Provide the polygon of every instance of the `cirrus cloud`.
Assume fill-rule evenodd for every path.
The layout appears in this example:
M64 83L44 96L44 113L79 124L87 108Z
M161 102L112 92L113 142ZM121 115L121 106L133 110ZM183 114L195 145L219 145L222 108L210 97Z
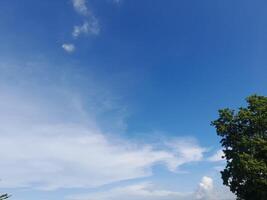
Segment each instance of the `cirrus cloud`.
M171 143L167 143L155 146L149 143L145 144L114 136L115 133L111 136L104 133L98 125L98 121L94 117L94 113L88 113L81 99L76 97L74 93L62 93L46 91L41 93L38 97L28 92L29 88L25 92L23 89L17 90L11 87L6 88L2 86L0 89L1 96L0 109L0 119L1 123L0 132L0 155L1 159L0 172L1 181L0 186L13 188L22 187L45 189L52 190L62 188L90 188L120 181L150 176L153 174L152 167L159 164L165 166L169 170L175 172L179 166L188 163L202 160L205 149L199 145L195 140L179 138ZM63 91L66 89L61 89L58 91Z

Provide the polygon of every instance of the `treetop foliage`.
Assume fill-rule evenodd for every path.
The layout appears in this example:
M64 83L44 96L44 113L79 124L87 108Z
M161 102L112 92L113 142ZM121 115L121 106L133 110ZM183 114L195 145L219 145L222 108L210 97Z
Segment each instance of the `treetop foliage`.
M224 185L230 186L230 190L236 194L239 200L267 200L267 97L254 95L246 99L248 104L247 107L242 107L237 111L228 108L219 110L219 118L211 123L215 126L217 133L221 138L221 144L223 148L224 156L227 162L225 169L221 172Z

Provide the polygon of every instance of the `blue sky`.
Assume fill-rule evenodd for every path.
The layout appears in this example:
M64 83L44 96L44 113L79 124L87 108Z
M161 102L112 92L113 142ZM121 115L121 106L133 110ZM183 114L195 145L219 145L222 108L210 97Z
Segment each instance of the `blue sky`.
M10 192L13 200L54 199L79 200L119 200L123 199L144 200L197 200L227 200L234 199L228 190L222 186L219 173L224 164L220 157L219 137L209 123L217 117L217 109L225 107L237 108L245 104L244 97L256 93L262 95L267 95L266 64L267 40L266 1L230 0L179 1L147 0L132 1L128 0L59 0L55 1L17 0L1 0L0 5L0 92L1 96L0 109L0 154L1 158L0 171L0 192Z

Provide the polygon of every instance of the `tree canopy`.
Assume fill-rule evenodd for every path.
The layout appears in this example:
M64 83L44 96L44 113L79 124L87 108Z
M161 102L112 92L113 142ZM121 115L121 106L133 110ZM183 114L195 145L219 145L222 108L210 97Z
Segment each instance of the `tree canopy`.
M247 98L247 107L241 107L237 112L228 108L219 110L219 118L211 123L215 126L217 133L221 138L221 143L227 164L225 168L221 173L224 185L229 186L231 191L236 194L238 200L267 200L267 97L254 95Z

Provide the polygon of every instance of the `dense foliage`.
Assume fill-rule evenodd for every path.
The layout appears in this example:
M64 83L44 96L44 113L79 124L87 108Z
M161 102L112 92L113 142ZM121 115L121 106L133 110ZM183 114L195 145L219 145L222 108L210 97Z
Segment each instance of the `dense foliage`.
M238 200L267 200L267 97L254 95L247 98L248 107L241 108L236 112L230 109L225 109L219 110L219 118L211 123L215 126L218 135L222 138L221 142L227 163L225 169L221 172L224 185L230 186L230 190L236 194Z

